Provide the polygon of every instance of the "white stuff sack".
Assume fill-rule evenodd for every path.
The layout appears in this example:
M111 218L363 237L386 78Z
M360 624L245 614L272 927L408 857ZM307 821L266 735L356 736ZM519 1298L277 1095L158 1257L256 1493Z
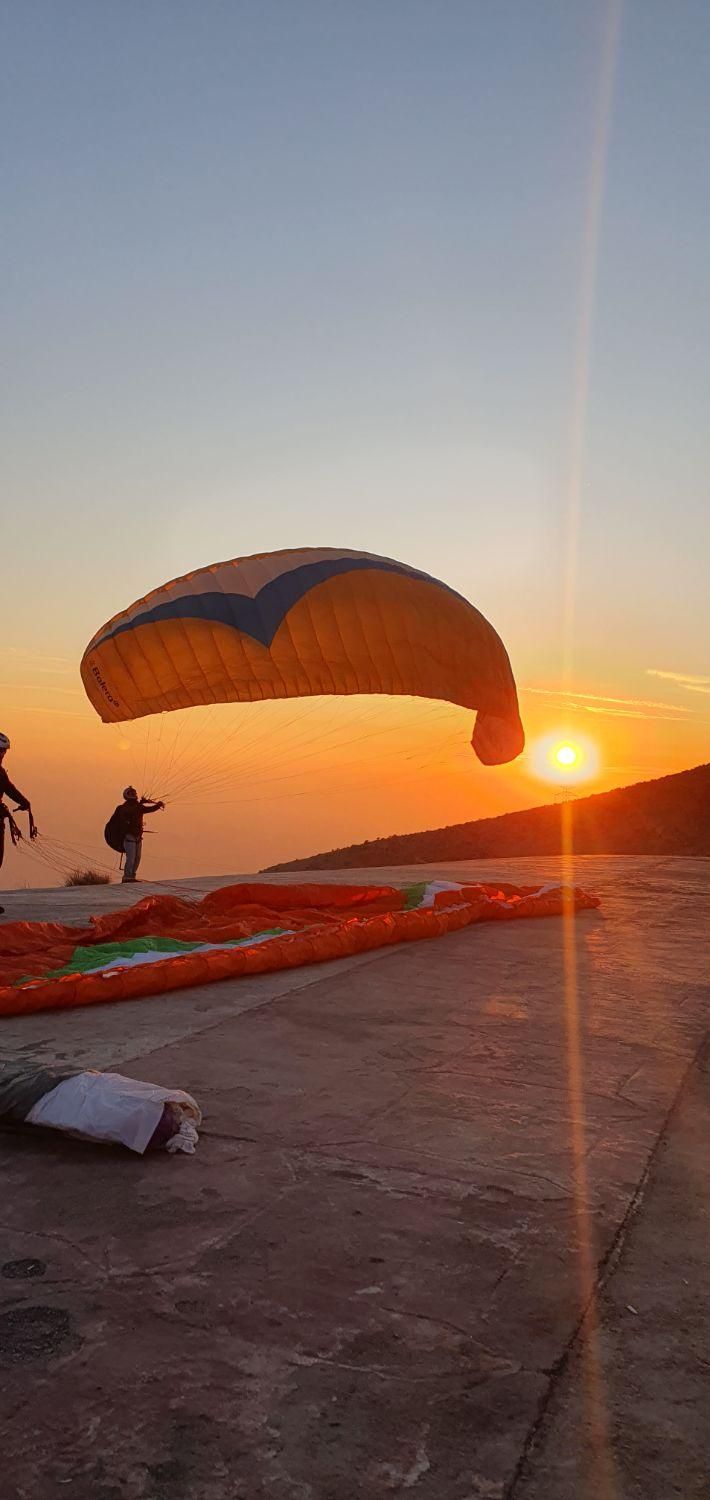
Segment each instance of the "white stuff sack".
M202 1116L196 1101L188 1094L180 1090L165 1088L116 1074L86 1071L61 1082L35 1105L26 1118L27 1123L59 1130L86 1139L110 1143L119 1143L139 1154L144 1153L161 1119L165 1104L175 1104L177 1117L175 1132L164 1148L173 1153L177 1151L194 1152Z

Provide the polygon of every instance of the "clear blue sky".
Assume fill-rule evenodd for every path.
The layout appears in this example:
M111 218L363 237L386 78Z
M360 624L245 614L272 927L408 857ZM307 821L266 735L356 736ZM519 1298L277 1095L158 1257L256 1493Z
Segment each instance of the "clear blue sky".
M4 630L13 642L76 657L99 623L138 594L180 571L225 556L299 543L362 546L426 566L466 592L501 628L524 681L551 681L558 672L562 546L585 229L607 7L599 0L147 0L25 1L5 6L0 50L4 411ZM708 672L710 509L710 197L708 177L710 6L706 0L629 0L622 10L596 280L580 545L576 662L586 687L648 693L645 668Z

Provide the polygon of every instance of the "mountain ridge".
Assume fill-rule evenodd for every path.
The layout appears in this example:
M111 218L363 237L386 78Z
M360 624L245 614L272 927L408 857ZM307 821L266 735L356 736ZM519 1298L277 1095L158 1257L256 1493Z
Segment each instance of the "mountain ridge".
M571 800L575 852L582 854L671 855L710 856L710 763L692 769ZM557 854L561 852L561 805L555 802L505 814L411 833L387 836L269 866L263 874L314 869L348 869L475 859Z

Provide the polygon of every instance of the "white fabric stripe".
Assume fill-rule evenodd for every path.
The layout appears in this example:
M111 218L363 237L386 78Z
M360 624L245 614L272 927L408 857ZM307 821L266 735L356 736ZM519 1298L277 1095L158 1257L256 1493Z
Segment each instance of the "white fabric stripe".
M221 592L254 598L267 583L306 564L335 559L352 558L357 559L366 558L377 562L394 560L354 550L327 548L314 548L291 552L278 552L261 557L248 557L209 566L191 575L163 585L116 616L92 640L87 651L104 639L118 623L130 622L139 614L168 598L176 599L196 596L205 592Z
M240 947L254 946L281 937L295 935L290 929L282 932L266 934L229 943L202 944L190 949L140 951L132 955L118 957L106 964L99 965L95 968L80 971L82 975L102 973L107 975L120 969L136 967L143 964L152 964L211 951L233 951Z
M478 883L469 883L465 885L455 882L441 880L427 883L425 893L417 909L434 906L437 894L448 891L461 892L483 889ZM537 899L550 894L561 895L563 888L559 883L547 883L529 893L529 898ZM508 909L518 905L518 901L511 901L505 898L499 901L495 898L486 895L486 899L491 903ZM464 900L463 905L468 904Z

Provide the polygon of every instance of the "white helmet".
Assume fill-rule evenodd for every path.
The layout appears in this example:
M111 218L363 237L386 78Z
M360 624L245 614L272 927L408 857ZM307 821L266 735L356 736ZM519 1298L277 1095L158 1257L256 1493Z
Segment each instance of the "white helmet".
M10 749L10 741L8 737L4 734L0 732L0 751L5 751Z

